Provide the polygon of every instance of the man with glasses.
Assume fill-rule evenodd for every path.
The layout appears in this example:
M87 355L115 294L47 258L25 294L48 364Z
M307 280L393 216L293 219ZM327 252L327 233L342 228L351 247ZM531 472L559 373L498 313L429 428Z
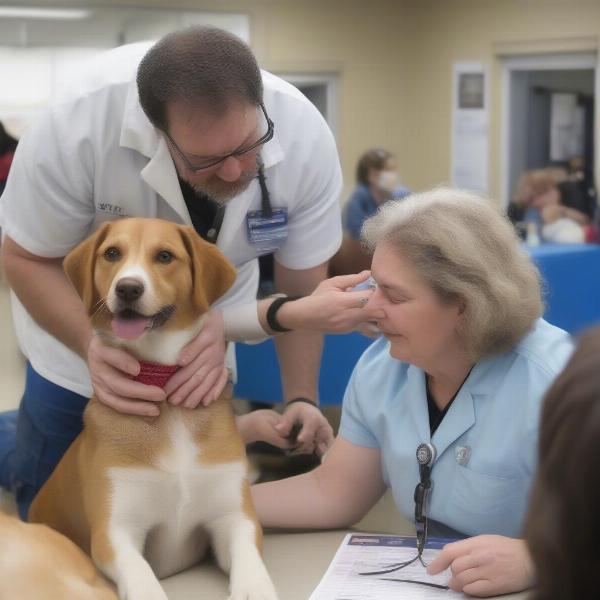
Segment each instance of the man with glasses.
M81 413L93 390L100 401L121 412L149 416L158 414L157 403L165 399L189 408L214 400L227 381L228 371L224 367L225 339L250 341L293 328L293 301L277 314L287 298L256 301L259 254L275 253L277 291L294 296L309 294L326 275L327 263L342 241L338 201L342 177L333 136L317 110L293 87L259 68L249 48L236 37L218 29L197 27L167 35L150 49L144 43L121 47L103 55L75 87L51 107L23 139L0 207L6 274L16 294L13 310L18 337L29 362L15 451L15 418L0 420L0 483L17 489L26 505L81 428ZM218 246L239 270L235 286L211 313L200 335L183 350L179 369L163 390L133 381L140 365L123 351L106 346L92 333L88 318L61 270L62 257L105 221L128 216L157 217L193 225L201 235ZM300 421L299 451L322 453L332 441L332 430L316 406L316 386L322 336L302 329L277 338L285 397L289 405L278 430L283 445L294 424ZM327 330L327 321L313 323L312 329Z

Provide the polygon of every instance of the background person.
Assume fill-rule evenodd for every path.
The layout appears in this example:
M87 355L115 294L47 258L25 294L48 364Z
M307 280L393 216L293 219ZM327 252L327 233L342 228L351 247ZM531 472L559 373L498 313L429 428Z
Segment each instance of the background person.
M363 228L363 237L373 252L372 275L378 284L366 307L381 312L376 322L384 335L361 356L345 393L339 434L322 465L304 475L253 487L253 496L260 520L267 527L336 528L354 524L371 508L389 485L400 513L411 519L415 511L414 491L420 476L415 451L423 443L433 444L438 452L431 473L433 488L426 507L430 535L473 536L446 546L429 568L432 573L451 566L453 573L450 588L474 595L492 595L523 589L531 583L531 563L525 543L519 538L534 469L540 399L571 354L572 346L569 335L539 318L542 312L538 271L520 247L512 227L488 201L458 190L438 189L385 205ZM313 294L318 297L324 283Z
M595 241L597 233L592 225L595 213L595 197L588 194L585 187L580 182L569 179L563 169L545 168L526 172L518 181L515 198L516 205L513 209L513 220L535 223L539 233L546 241L561 243L581 243L587 241Z
M3 487L14 487L22 512L81 428L81 414L93 390L98 400L121 412L149 416L156 415L163 400L192 409L215 398L228 380L224 362L225 340L256 340L283 329L271 311L273 328L264 325L269 298L257 305L258 254L275 252L275 281L278 291L292 295L309 294L326 275L328 260L340 246L341 232L338 198L342 180L334 138L317 109L291 85L259 69L250 48L235 36L216 28L196 27L170 34L149 49L146 43L121 47L99 56L84 79L46 111L20 142L0 206L5 274L16 295L13 312L19 343L28 360L27 379L17 426L15 415L6 415L0 424L0 470ZM140 364L123 350L107 347L93 333L83 306L62 270L62 257L106 221L126 216L156 217L194 225L199 234L218 245L239 271L233 288L210 314L201 333L180 352L180 368L163 390L133 381ZM305 398L288 406L283 417L282 436L286 436L296 420L301 423L299 451L323 450L332 440L331 427L315 405L322 335L308 330L291 332L276 339L286 400ZM358 299L339 297L338 313ZM362 319L360 311L352 312L352 319Z
M331 261L330 274L341 275L358 272L369 268L371 261L371 257L362 246L360 242L360 232L364 221L374 215L382 204L391 200L398 200L407 196L411 191L399 185L396 159L394 155L385 149L378 148L369 150L360 157L356 170L356 186L344 207L343 214L343 222L344 234L341 248Z
M598 541L600 534L600 418L600 329L596 328L585 334L580 340L574 354L564 370L547 393L542 410L539 441L539 462L526 520L525 535L536 569L536 586L531 600L566 600L597 597L600 584L600 573L596 567L600 560Z

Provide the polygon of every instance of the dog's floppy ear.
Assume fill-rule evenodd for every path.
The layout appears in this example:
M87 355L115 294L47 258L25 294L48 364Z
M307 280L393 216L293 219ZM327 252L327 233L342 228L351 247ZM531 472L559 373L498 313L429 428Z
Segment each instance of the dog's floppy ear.
M193 282L193 293L195 306L199 311L206 312L213 303L227 292L237 277L235 268L216 246L207 242L200 237L192 227L180 225L179 230L186 248L191 258Z
M110 222L106 222L92 235L75 247L65 258L63 262L63 268L68 278L77 291L83 302L88 313L91 313L99 299L94 283L94 272L97 248L105 239L110 227Z

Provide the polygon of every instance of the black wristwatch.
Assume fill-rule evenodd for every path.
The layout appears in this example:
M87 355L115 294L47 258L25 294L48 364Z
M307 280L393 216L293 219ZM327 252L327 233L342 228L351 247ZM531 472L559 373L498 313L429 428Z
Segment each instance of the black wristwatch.
M279 309L284 303L299 299L295 296L280 296L275 298L267 310L266 319L268 325L272 331L282 333L291 331L291 329L282 326L277 319L276 314Z
M302 402L310 404L319 410L320 410L319 406L317 405L315 401L308 399L310 398L300 397L296 397L285 403L285 409L293 403Z

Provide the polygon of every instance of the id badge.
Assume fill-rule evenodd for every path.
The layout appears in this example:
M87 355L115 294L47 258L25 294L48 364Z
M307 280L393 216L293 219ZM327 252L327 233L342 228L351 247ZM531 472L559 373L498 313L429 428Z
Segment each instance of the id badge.
M258 251L259 255L271 253L280 248L287 238L288 230L287 224L288 220L287 208L273 208L270 215L265 215L263 210L248 211L246 219L248 240Z

